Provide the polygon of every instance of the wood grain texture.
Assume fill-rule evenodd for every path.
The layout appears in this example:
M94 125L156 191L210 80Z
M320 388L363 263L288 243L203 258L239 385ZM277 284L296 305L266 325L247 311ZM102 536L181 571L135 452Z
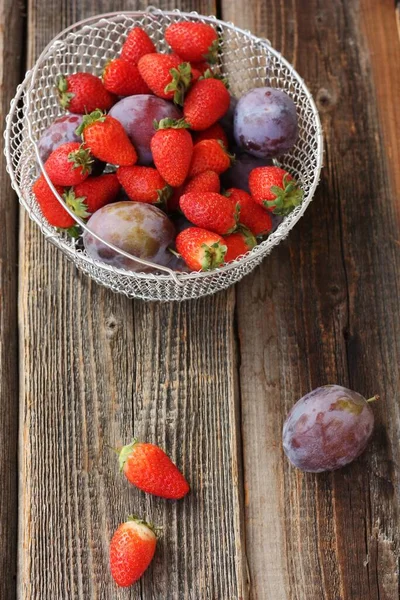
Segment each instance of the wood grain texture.
M315 200L286 243L282 244L237 290L237 317L241 359L240 378L246 507L246 543L253 600L391 600L399 597L399 551L400 377L400 320L399 301L400 251L398 131L399 49L393 2L342 2L231 2L222 2L223 17L264 36L294 64L308 84L319 106L326 142L325 166ZM294 402L310 389L329 382L339 382L365 394L380 393L383 401L375 406L376 430L372 444L358 461L337 473L320 475L303 474L290 467L281 449L281 429L285 415Z
M20 240L21 389L19 583L20 600L114 600L126 598L182 600L237 600L245 598L243 547L240 514L240 476L237 430L236 349L233 329L234 291L196 302L174 305L161 305L131 301L107 291L77 273L56 250L47 244L34 226L23 217ZM147 496L130 486L118 472L116 458L107 445L119 446L135 436L162 445L185 473L193 490L183 502L171 503ZM110 578L108 566L108 543L117 525L134 512L164 528L154 563L139 584L128 590L118 590ZM31 2L29 8L29 49L30 61L55 33L71 22L111 8L107 2L52 2ZM179 2L180 7L210 13L215 8L212 2ZM111 9L143 8L144 3L116 2ZM171 9L176 2L165 2L160 4Z
M0 142L0 205L2 220L2 228L0 250L0 434L0 597L9 600L15 599L16 579L17 490L18 395L17 320L17 241L18 201L11 187L3 153L4 141L1 135ZM21 44L23 27L22 7L9 0L3 0L0 5L0 122L4 123L11 99L19 82L23 49Z

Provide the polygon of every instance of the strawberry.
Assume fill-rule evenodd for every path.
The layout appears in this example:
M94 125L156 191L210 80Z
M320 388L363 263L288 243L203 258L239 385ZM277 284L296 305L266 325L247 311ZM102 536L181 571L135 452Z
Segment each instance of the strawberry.
M218 234L196 227L190 227L179 233L176 239L176 247L178 252L189 268L195 271L206 271L214 269L223 264L227 248L224 243L224 239Z
M182 474L163 450L157 446L149 443L141 443L134 439L132 443L122 448L119 455L119 463L121 472L123 471L129 482L145 492L168 499L182 499L189 491L189 485Z
M289 214L292 210L302 202L303 192L289 173L283 169L275 166L268 166L264 167L257 167L250 172L249 179L249 186L251 195L256 202L278 215L284 216Z
M44 165L46 172L54 185L69 186L75 185L85 180L89 175L91 171L93 160L88 149L83 147L83 145L76 142L67 142L55 149L50 155Z
M144 55L138 62L139 72L146 83L155 95L168 100L173 100L177 104L183 105L184 95L191 82L191 68L189 63L184 62L182 63L180 57L173 55L168 55L157 53Z
M166 182L173 187L178 187L183 184L188 174L191 163L193 148L193 142L190 134L186 129L188 126L182 119L177 121L170 119L162 119L155 125L157 130L151 140L150 145L154 163L157 169Z
M260 207L246 191L236 188L230 188L224 194L233 201L235 205L239 204L240 210L240 223L253 232L254 236L261 236L269 233L272 228L272 220L269 212Z
M74 74L65 76L59 75L57 82L57 89L59 96L60 105L65 109L72 113L81 114L89 113L97 109L106 111L110 109L116 101L118 99L107 90L99 78L89 73L79 72Z
M156 548L157 539L153 528L145 522L135 517L129 517L127 522L120 525L113 536L110 545L110 563L111 573L117 585L121 587L127 587L131 585L141 577L148 567L153 559Z
M224 235L231 233L237 228L238 215L240 209L233 204L231 200L220 194L213 192L190 192L181 196L180 201L180 207L183 213L190 222L197 226L219 234Z
M255 238L251 231L246 228L239 229L241 230L224 237L224 242L227 248L227 251L225 257L225 262L228 263L245 254L256 246L257 243Z
M149 94L151 91L141 76L137 65L126 61L120 58L117 58L108 62L105 67L102 75L104 86L108 91L120 96L127 96L141 94Z
M143 166L125 166L118 169L117 174L119 181L130 199L134 201L154 204L167 201L171 194L171 188L166 183L159 173L155 168Z
M222 118L228 110L230 105L230 95L224 83L219 79L212 77L207 77L207 72L204 77L195 82L187 94L183 104L183 111L185 119L190 125L190 128L196 131L205 130Z
M185 194L191 192L211 192L220 193L220 180L218 174L213 171L209 170L195 176L185 185L182 193Z
M188 176L191 178L205 171L211 170L219 174L220 174L229 168L234 157L228 153L221 142L217 140L203 140L193 146L193 153Z
M229 145L228 139L226 133L222 127L219 123L215 123L208 128L202 131L197 132L193 134L194 143L196 144L201 141L211 139L220 140L226 149L228 149Z
M175 53L182 57L186 61L200 62L207 60L211 62L215 62L218 48L218 37L216 32L212 26L198 22L177 22L167 27L165 34L165 39Z
M109 115L105 115L101 110L95 110L90 114L83 117L82 125L77 129L77 133L82 135L86 146L90 148L92 154L101 160L113 164L126 166L133 165L137 160L137 154L123 127L119 121Z
M50 188L43 174L41 175L32 186L32 190L41 209L44 216L51 226L62 228L68 228L74 225L75 221L63 207ZM64 188L56 185L55 188L58 193L62 196L64 192Z
M120 190L120 184L115 173L111 173L93 177L89 177L83 182L77 185L64 193L64 198L66 202L74 211L77 216L83 219L87 218L97 210L115 200Z
M156 48L147 33L141 27L133 27L128 34L127 38L122 47L120 57L125 60L134 64L137 64L142 56L156 52Z

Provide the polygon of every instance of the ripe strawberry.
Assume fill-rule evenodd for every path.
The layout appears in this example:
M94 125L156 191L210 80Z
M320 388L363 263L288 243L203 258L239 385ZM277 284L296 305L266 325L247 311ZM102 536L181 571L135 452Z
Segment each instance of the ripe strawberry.
M128 521L120 525L114 534L110 544L110 563L111 573L117 585L121 587L128 587L138 580L146 570L152 561L156 548L157 539L152 527L145 522L135 517L129 517Z
M90 148L91 153L97 158L103 161L113 164L123 166L133 165L137 160L137 154L124 129L120 122L109 115L105 115L101 110L95 110L90 114L83 117L82 123L77 130L78 134L82 135L86 146Z
M272 220L269 212L259 206L246 191L236 188L230 188L224 194L233 201L235 205L239 204L240 210L240 223L253 232L254 236L259 236L267 234L272 230Z
M50 155L44 165L46 172L54 185L69 186L75 185L85 180L90 175L93 160L88 149L83 147L83 145L76 142L67 142L54 150Z
M120 184L115 173L101 175L96 177L89 177L83 182L65 192L64 197L65 201L74 211L77 216L83 219L87 218L97 210L109 203L115 200L120 190Z
M134 64L137 64L142 56L156 52L156 48L147 33L139 27L133 27L128 34L127 38L122 47L120 56L121 58Z
M50 188L43 174L41 175L32 186L32 190L41 209L44 216L51 226L62 228L68 228L74 225L75 221L62 206L59 201ZM55 186L57 192L62 196L64 192L64 188L60 186Z
M193 150L193 143L190 133L186 130L187 125L182 119L177 121L170 119L163 119L156 125L157 130L151 140L150 145L154 163L157 169L166 182L173 187L178 187L183 184L188 174L191 162Z
M250 173L249 178L249 186L251 195L256 202L278 215L284 216L289 214L292 210L302 202L303 192L291 175L281 168L274 166L267 166L253 169Z
M172 191L155 168L143 166L125 166L118 169L117 174L119 181L130 199L134 201L155 204L167 201Z
M239 229L241 230L224 237L224 242L227 247L227 251L225 257L225 262L228 263L245 254L256 246L257 243L255 238L251 231L246 228Z
M218 48L218 37L216 32L212 26L198 22L179 22L171 25L165 30L165 39L175 53L182 57L186 61L200 62L207 60L211 62L215 62Z
M190 179L188 183L184 187L182 194L185 194L191 192L211 192L220 193L220 180L218 174L213 171L209 170L201 173Z
M177 104L183 105L184 95L191 82L191 68L189 63L181 62L181 59L175 55L168 55L157 53L144 55L139 61L138 66L140 74L148 86L156 96L169 100L173 100Z
M60 75L57 81L57 88L59 96L60 105L65 109L72 113L81 114L89 113L97 109L108 111L118 99L105 88L100 78L89 73L79 72L74 74L65 76Z
M211 77L205 77L195 82L187 94L183 106L184 119L190 124L190 128L196 131L205 130L222 118L228 110L230 105L230 95L224 84L221 80Z
M221 142L217 140L203 140L193 146L193 154L188 176L191 178L205 171L210 170L220 174L229 168L234 157L228 153Z
M226 133L222 127L219 123L215 123L203 131L197 132L193 135L194 143L196 144L201 141L211 139L220 140L223 144L226 149L228 149L229 145L228 139Z
M190 192L181 196L180 201L180 207L183 213L190 222L197 226L222 235L226 235L233 232L237 227L238 216L240 209L233 204L231 200L220 194L213 192Z
M176 247L178 252L189 268L195 271L206 271L214 269L223 264L227 248L222 237L215 233L196 227L191 227L179 233L176 239Z
M120 96L127 96L141 94L149 94L151 91L141 76L137 65L126 61L120 58L117 58L107 63L104 69L102 77L105 88L110 92Z
M158 496L169 499L182 499L189 491L189 485L182 474L163 450L157 446L149 443L141 443L134 439L132 443L123 447L120 452L119 459L120 470L123 471L128 481L143 491Z

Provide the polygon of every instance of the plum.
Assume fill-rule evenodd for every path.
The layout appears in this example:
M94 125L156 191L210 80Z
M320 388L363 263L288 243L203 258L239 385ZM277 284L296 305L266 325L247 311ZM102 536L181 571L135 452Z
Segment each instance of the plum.
M268 159L257 158L239 150L239 152L235 152L235 160L230 168L221 175L221 182L223 187L227 189L233 187L242 189L249 192L248 180L250 172L257 167L273 165L272 160Z
M95 212L88 221L88 227L98 235L119 248L133 255L163 266L168 266L172 259L172 255L167 248L173 244L176 232L174 226L165 214L155 206L148 204L129 201L123 201L107 205ZM137 272L152 272L158 270L140 264L116 252L85 231L83 241L87 253L93 258L102 261L115 267L128 269Z
M292 149L298 137L298 125L296 109L294 102L285 92L279 89L268 87L254 88L240 98L235 110L234 123L234 134L236 142L240 147L255 156L266 158L276 157L285 153Z
M327 385L318 388L302 397L294 406L290 412L283 426L283 448L291 463L303 471L314 472L331 471L343 467L358 457L365 449L372 435L374 424L374 415L368 402L376 400L376 396L367 401L362 395L339 385Z
M84 115L68 114L57 118L53 122L42 135L38 143L39 154L43 162L45 162L53 150L57 148L62 144L69 142L81 142L81 137L75 133L76 128L81 124Z
M150 148L150 142L155 132L154 125L154 120L158 120L166 118L178 119L182 117L181 111L170 102L152 95L143 94L126 97L122 99L111 108L109 114L118 120L123 126L134 146L138 154L138 165L150 165L152 162L152 156Z

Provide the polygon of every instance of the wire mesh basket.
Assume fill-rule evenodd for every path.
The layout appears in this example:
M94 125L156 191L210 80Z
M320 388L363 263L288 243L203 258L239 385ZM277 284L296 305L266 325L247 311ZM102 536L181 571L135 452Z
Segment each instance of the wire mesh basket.
M18 88L6 120L5 149L7 168L21 203L49 241L59 248L79 269L100 284L131 297L157 301L179 301L211 294L230 286L252 271L289 232L303 214L311 200L318 182L322 163L323 144L321 126L317 110L311 95L303 81L291 65L265 40L235 26L212 17L177 11L166 12L155 8L142 11L99 15L75 24L62 32L50 42ZM44 218L32 192L32 186L43 168L37 145L42 134L56 118L62 115L54 83L60 73L71 74L79 70L100 75L106 62L117 55L130 29L134 26L144 27L159 51L169 51L163 36L166 28L170 23L183 20L211 23L217 30L221 40L218 69L228 78L232 95L239 97L252 88L266 85L282 89L293 98L298 112L299 132L298 141L291 152L280 158L279 164L290 172L299 182L304 192L302 204L286 217L272 234L266 240L242 257L211 272L180 273L136 258L146 272L135 272L114 267L91 258L75 240L50 225ZM83 229L87 229L87 224L80 222ZM62 204L63 199L55 192Z

